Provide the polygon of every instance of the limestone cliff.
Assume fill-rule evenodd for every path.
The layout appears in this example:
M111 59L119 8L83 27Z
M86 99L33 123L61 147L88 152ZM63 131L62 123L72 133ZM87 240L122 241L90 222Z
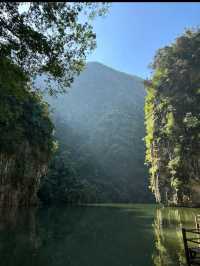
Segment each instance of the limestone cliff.
M44 159L45 156L38 150L38 157L36 158L34 154L37 148L35 147L30 147L29 143L24 141L22 145L20 150L16 151L16 154L10 155L4 153L0 153L0 207L12 207L25 206L36 205L38 202L37 196L37 192L39 188L40 182L40 177L46 174L48 161L46 157L45 161Z
M145 105L145 120L147 133L145 138L146 146L146 162L149 166L150 174L150 187L155 196L157 202L161 202L168 205L187 206L200 206L200 103L200 91L199 87L200 83L200 55L199 51L200 37L200 30L195 31L188 31L171 45L159 50L155 58L153 66L154 72L152 79L146 82L147 94Z
M37 192L40 182L40 177L46 173L48 161L53 151L53 125L49 117L48 107L40 95L29 87L29 82L26 76L21 69L6 59L1 58L0 63L0 150L0 207L22 206L29 206L37 203Z

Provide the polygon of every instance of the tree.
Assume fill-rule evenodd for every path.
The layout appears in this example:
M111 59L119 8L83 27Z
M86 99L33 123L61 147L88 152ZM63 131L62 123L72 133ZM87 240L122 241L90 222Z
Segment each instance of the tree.
M72 3L68 2L29 2L25 3L15 2L0 2L0 58L5 57L9 59L15 64L19 66L28 76L34 78L36 75L45 73L47 76L47 89L50 93L63 92L72 83L74 75L78 74L83 67L86 56L90 51L94 49L96 44L95 40L96 36L93 30L91 23L92 19L97 15L103 15L107 10L107 5L103 4L93 3L76 2ZM56 80L58 85L53 87L50 85L50 80Z

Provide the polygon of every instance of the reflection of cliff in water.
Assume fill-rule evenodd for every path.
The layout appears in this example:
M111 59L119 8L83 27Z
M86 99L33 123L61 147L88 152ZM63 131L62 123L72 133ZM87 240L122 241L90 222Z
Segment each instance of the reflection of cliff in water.
M107 207L64 207L38 208L19 210L4 210L0 209L0 266L41 266L45 265L52 266L140 266L185 266L185 257L183 245L181 227L191 228L195 228L195 215L199 213L198 209L180 208L159 208L153 205L140 205L135 204L130 205Z
M20 265L19 257L29 265L30 253L28 252L34 253L37 249L41 240L37 237L36 222L35 217L36 209L28 209L19 212L19 209L12 208L8 210L4 209L0 209L0 252L1 264L7 266L16 265ZM16 235L16 227L19 232L21 233Z
M116 266L129 265L152 266L151 258L153 250L153 235L152 228L154 207L148 206L146 207L116 207L57 207L40 209L22 210L13 213L7 212L1 215L0 222L0 266L41 266L45 265L52 266Z
M198 209L178 208L157 208L155 214L155 218L153 226L154 230L155 240L155 250L153 256L153 261L155 266L181 266L186 265L184 248L183 243L181 227L191 228L195 228L195 216L198 212Z
M80 220L82 213L81 208L78 212L74 212L72 216L68 215L68 212L63 212L62 215L58 215L56 208L45 210L34 208L29 209L8 209L10 210L0 209L0 252L1 266L23 266L27 265L31 266L48 265L61 265L51 260L54 256L56 261L56 251L64 252L63 249L65 249L64 245L58 245L62 243L62 239L69 235L73 232L76 225ZM54 244L55 240L60 238L61 241L56 241L57 247Z

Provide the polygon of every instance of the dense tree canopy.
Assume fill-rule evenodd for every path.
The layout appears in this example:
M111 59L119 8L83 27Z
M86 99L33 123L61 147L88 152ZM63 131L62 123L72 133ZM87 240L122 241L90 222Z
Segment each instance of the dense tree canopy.
M147 134L145 139L146 141L146 161L150 166L150 176L151 174L150 186L156 197L157 201L179 204L191 202L198 202L197 196L200 185L199 175L200 169L200 109L200 29L196 30L188 30L171 45L159 50L155 57L153 65L154 73L151 81L146 81L147 93L145 109Z
M20 149L20 145L25 141L29 142L31 146L36 148L38 146L42 150L48 154L51 154L53 149L53 125L49 117L48 106L42 99L40 95L30 90L28 83L28 78L18 66L10 62L10 60L6 58L1 58L0 63L0 91L1 93L0 104L0 153L14 154Z
M21 68L27 75L33 77L37 74L45 73L49 79L53 79L58 82L57 87L52 89L49 82L47 87L50 93L63 91L70 85L73 80L74 75L80 72L83 66L88 52L95 48L96 43L95 40L96 36L92 29L91 20L95 15L103 15L106 11L106 5L101 3L61 2L29 2L25 3L15 2L0 2L0 56L8 58Z
M72 161L68 153L69 152L63 152L59 149L54 156L50 162L49 167L48 174L43 177L41 181L41 186L38 195L42 203L47 204L57 204L63 203L74 204L81 203L96 202L97 192L95 186L89 183L86 179L82 179L78 176L76 163Z

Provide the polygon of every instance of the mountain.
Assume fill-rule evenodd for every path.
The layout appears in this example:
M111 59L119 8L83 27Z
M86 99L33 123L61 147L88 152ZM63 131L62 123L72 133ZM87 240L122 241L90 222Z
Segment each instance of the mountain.
M98 199L101 201L121 201L128 202L132 201L137 202L147 201L150 197L147 187L147 170L144 165L144 145L143 138L145 134L144 129L144 106L145 90L143 84L143 80L139 77L120 72L97 62L90 62L86 66L80 76L76 78L68 93L57 97L46 97L53 111L53 118L56 128L56 134L60 142L60 145L63 150L68 150L72 161L75 162L77 175L98 187Z

